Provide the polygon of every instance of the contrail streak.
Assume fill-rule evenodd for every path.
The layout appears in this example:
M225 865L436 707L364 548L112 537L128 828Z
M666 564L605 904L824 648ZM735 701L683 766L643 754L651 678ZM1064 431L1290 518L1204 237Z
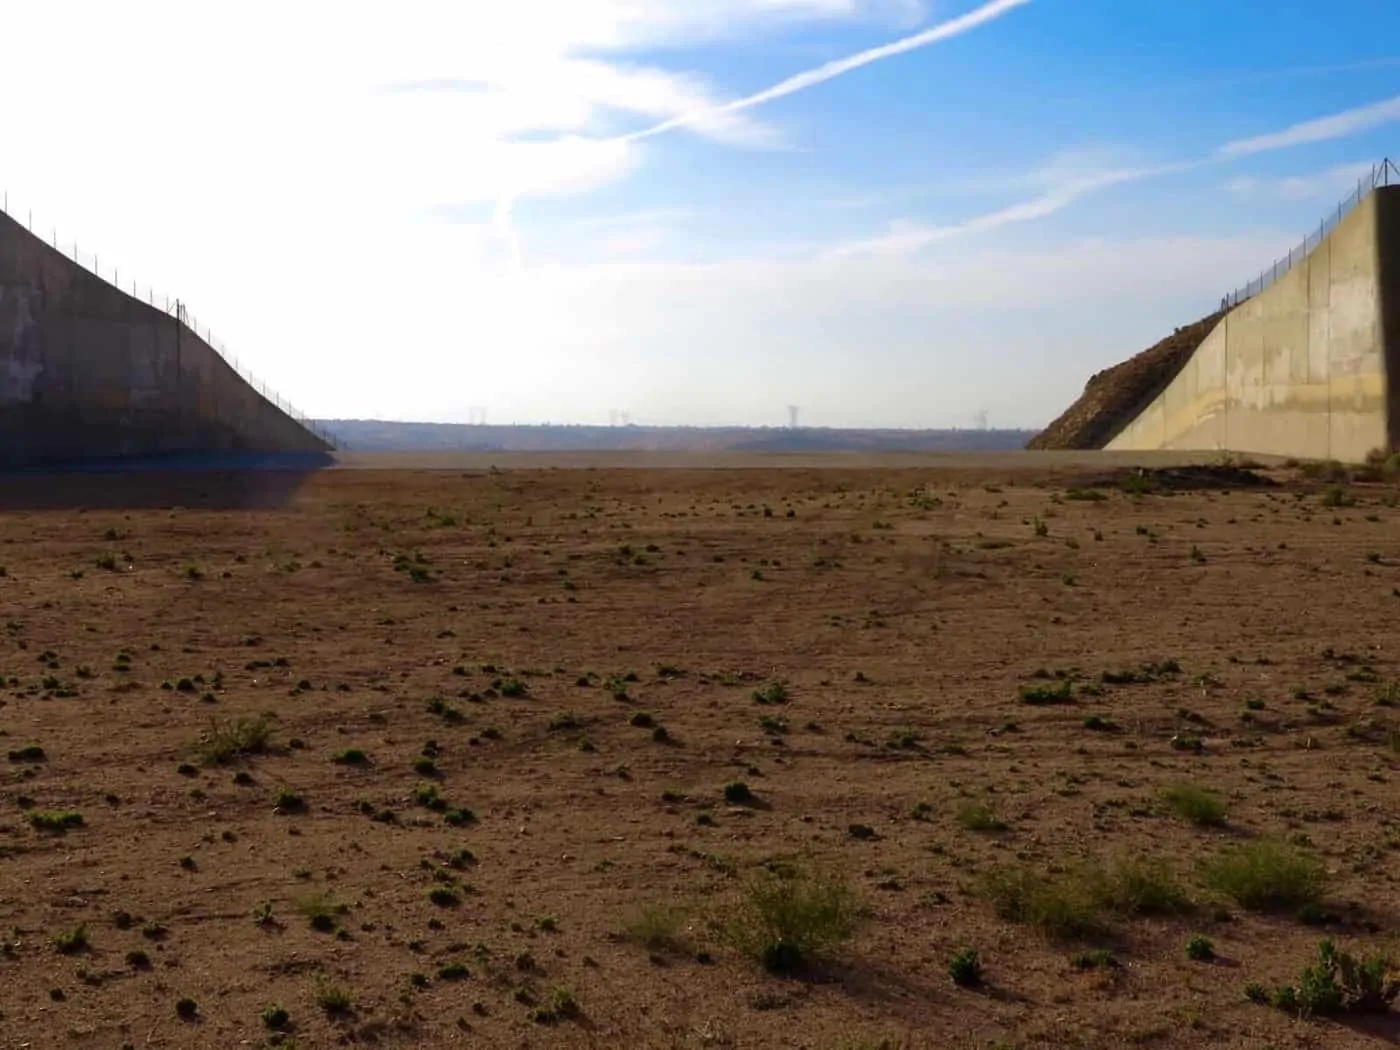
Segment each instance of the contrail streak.
M617 137L614 142L632 142L652 137L717 116L748 110L821 84L873 63L923 48L966 33L1031 2L1031 0L992 0L977 9L915 34L835 60L789 77L761 91L742 98L675 117L641 130Z

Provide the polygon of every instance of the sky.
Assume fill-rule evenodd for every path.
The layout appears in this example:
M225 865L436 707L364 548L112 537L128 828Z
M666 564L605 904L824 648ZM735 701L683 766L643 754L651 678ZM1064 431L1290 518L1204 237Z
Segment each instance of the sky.
M139 295L178 296L238 362L312 417L606 424L617 411L642 424L785 425L791 404L809 426L928 427L1041 427L1074 400L1088 377L1201 316L1303 239L1383 156L1400 157L1400 5L1384 0L1282 5L1248 0L398 0L392 5L271 0L212 5L179 0L45 0L0 15L0 186L8 212Z

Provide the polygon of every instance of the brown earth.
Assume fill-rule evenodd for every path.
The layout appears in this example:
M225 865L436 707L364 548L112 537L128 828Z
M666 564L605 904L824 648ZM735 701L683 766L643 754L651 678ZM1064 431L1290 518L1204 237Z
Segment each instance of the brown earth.
M1226 313L1222 310L1178 329L1170 336L1126 361L1097 373L1090 378L1081 397L1054 421L1028 443L1027 448L1035 450L1101 449L1142 411L1180 372L1192 355Z
M1098 499L1033 472L1044 459L899 469L340 470L308 477L283 509L170 509L219 501L219 478L77 476L47 479L46 502L104 510L11 509L0 515L0 751L0 1017L0 1047L226 1047L271 1045L262 1011L283 1004L295 1032L282 1045L701 1047L1361 1047L1395 1042L1392 1019L1302 1022L1244 999L1245 984L1295 981L1323 935L1352 951L1381 946L1397 928L1394 714L1400 575L1395 490L1378 486L1320 490L1280 474L1281 488L1152 488L1150 474ZM998 915L983 883L1006 865L1044 874L1128 857L1164 859L1193 903L1161 915L1102 914L1107 928L1074 941ZM843 878L866 913L852 940L795 977L770 976L726 936L763 867ZM1310 916L1252 913L1210 887L1198 865L1224 850L1277 833L1326 864L1326 895ZM274 727L268 751L219 764L200 755L212 729L266 714ZM1182 781L1209 787L1229 806L1224 826L1199 828L1173 815L1161 793ZM987 984L967 991L949 980L949 960L965 946L981 953ZM1022 689L1071 683L1063 703L1026 703ZM1184 944L1197 932L1215 943L1215 962L1188 960ZM81 815L65 832L32 827L32 813ZM651 946L637 940L640 911L669 904L675 922L651 912ZM722 789L739 780L756 799L729 805ZM12 509L26 505L24 485L4 481Z

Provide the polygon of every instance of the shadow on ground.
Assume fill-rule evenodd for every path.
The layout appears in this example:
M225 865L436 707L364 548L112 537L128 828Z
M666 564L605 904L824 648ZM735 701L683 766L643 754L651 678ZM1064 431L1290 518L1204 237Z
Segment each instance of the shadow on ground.
M329 453L299 455L260 455L201 457L188 456L131 460L97 460L0 472L0 511L87 509L152 509L175 508L222 510L278 509L290 503L311 476L334 463Z

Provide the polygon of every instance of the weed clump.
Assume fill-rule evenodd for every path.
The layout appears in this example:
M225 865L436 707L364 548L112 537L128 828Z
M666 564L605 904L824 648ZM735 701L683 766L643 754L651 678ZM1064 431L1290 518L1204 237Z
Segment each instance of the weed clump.
M690 942L686 932L686 916L681 910L673 905L652 904L641 907L629 920L625 929L626 934L649 951L654 953L689 954Z
M995 812L986 803L968 803L959 809L956 816L957 821L965 830L977 832L998 832L1007 830L1008 825L996 816Z
M1002 919L1035 926L1048 936L1058 939L1091 938L1105 933L1112 919L1180 913L1189 909L1192 902L1171 867L1164 860L1125 855L1106 865L1085 862L1052 872L1039 871L1024 863L1007 864L990 872L981 880L980 891Z
M1223 800L1210 790L1189 784L1180 784L1167 789L1163 794L1163 800L1171 811L1180 818L1199 827L1218 827L1225 823L1227 808Z
M269 750L273 728L270 719L265 716L239 718L235 721L211 719L209 729L201 738L196 747L199 757L208 764L224 765L244 756L264 753Z
M1279 840L1262 839L1230 847L1207 860L1202 867L1202 880L1208 888L1232 900L1241 907L1255 912L1283 912L1318 903L1325 891L1327 880L1325 868L1319 859Z
M61 954L68 955L77 954L88 950L91 946L86 925L81 924L71 930L65 931L55 936L54 943L56 950Z
M978 954L974 949L967 947L959 951L950 962L948 970L952 981L960 987L980 987L984 980L984 970Z
M1201 935L1193 935L1187 941L1185 951L1188 958L1194 961L1208 962L1214 960L1216 955L1212 942L1207 938Z
M1073 686L1070 680L1064 679L1054 684L1039 684L1024 686L1020 692L1020 698L1025 704L1040 706L1073 703Z
M859 902L844 880L836 876L789 872L778 874L765 872L748 881L734 916L722 929L729 941L772 973L790 973L803 968L835 951L854 934L859 914Z
M26 815L27 822L37 830L60 834L71 828L83 826L84 819L81 813L74 811L29 811Z

